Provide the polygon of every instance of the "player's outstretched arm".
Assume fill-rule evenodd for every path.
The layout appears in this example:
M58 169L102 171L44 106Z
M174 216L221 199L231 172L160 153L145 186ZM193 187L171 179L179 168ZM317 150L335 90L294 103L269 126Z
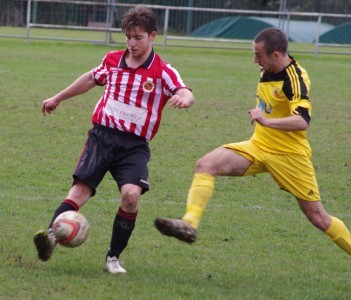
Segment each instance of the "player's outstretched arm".
M89 71L81 76L77 79L69 86L54 96L43 101L41 110L45 116L46 113L51 114L57 107L60 103L62 101L84 93L96 86L96 84L91 71Z

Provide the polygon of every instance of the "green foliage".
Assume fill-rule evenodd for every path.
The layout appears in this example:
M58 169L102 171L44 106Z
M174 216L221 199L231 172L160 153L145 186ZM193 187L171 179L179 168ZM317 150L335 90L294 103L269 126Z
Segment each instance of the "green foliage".
M55 209L65 196L71 184L71 174L84 143L87 131L91 126L91 113L102 91L99 87L86 94L62 103L53 115L43 117L40 110L42 101L65 87L81 74L99 64L109 47L74 43L50 42L33 42L26 44L21 40L1 39L0 44L0 84L1 154L0 177L0 299L275 299L349 299L350 258L333 244L325 235L313 228L301 213L293 197L279 190L268 174L247 178L218 178L214 194L202 220L198 242L190 246L160 235L152 225L156 216L178 217L183 214L186 194L191 181L196 159L223 143L247 139L253 131L246 112L254 105L256 84L258 79L258 66L253 64L251 52L246 51L170 48L166 51L155 48L163 57L179 70L186 83L192 88L197 100L196 106L188 110L175 110L167 106L158 136L150 143L152 158L149 166L151 190L142 197L137 225L128 247L122 256L123 266L129 271L125 277L115 277L102 272L102 265L109 243L113 218L118 205L119 194L111 177L107 175L97 193L81 211L91 222L91 233L87 241L80 247L73 249L58 247L51 260L45 263L37 260L32 238L36 231L47 226ZM351 186L350 137L351 120L350 115L349 60L347 56L319 56L291 53L309 72L312 83L313 118L309 131L317 175L325 207L332 214L340 218L351 228L349 195Z

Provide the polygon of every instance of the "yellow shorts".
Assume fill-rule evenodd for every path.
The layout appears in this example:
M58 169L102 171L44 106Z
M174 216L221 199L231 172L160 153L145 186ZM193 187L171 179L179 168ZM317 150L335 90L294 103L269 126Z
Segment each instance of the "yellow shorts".
M268 172L273 178L280 188L287 191L299 199L309 201L316 201L320 200L320 196L317 182L316 180L314 168L310 159L304 155L291 153L287 154L279 154L266 152L257 147L255 144L250 141L244 141L244 142L225 144L224 147L234 150L237 153L254 163L247 169L244 175L245 176Z

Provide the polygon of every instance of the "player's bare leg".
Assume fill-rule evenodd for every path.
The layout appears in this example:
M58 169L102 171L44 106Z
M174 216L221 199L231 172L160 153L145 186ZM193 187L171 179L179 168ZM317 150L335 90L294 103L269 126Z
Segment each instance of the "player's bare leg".
M211 199L214 187L215 176L219 175L220 176L226 175L231 176L239 176L244 174L246 169L250 166L251 162L238 154L232 150L223 147L219 147L206 155L197 162L193 181L189 190L187 199L186 212L181 219L156 218L154 222L155 227L164 235L174 237L182 241L189 243L193 243L196 239L197 230L199 229L200 220L209 201Z
M142 187L132 184L124 184L121 189L121 201L120 206L115 217L111 239L110 248L107 253L105 263L104 270L112 274L118 275L127 273L127 271L121 266L119 258L124 249L126 248L130 237L134 229L137 217L138 207L138 203L142 191Z
M337 218L329 215L325 210L321 202L319 201L311 202L313 201L306 201L299 199L297 199L300 206L303 212L313 225L324 232L332 239L334 243L351 256L351 235L349 231L343 222Z

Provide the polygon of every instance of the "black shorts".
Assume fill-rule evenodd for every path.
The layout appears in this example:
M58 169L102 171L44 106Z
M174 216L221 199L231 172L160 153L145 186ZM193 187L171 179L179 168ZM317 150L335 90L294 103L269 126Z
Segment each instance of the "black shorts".
M108 171L117 183L119 191L124 184L134 184L140 186L143 194L149 190L148 175L148 170L147 165L150 160L150 151L148 143L145 139L130 133L121 132L105 126L99 125L95 125L88 133L88 137L81 155L73 175L74 181L79 180L87 184L93 189L92 196L96 194L96 189Z

